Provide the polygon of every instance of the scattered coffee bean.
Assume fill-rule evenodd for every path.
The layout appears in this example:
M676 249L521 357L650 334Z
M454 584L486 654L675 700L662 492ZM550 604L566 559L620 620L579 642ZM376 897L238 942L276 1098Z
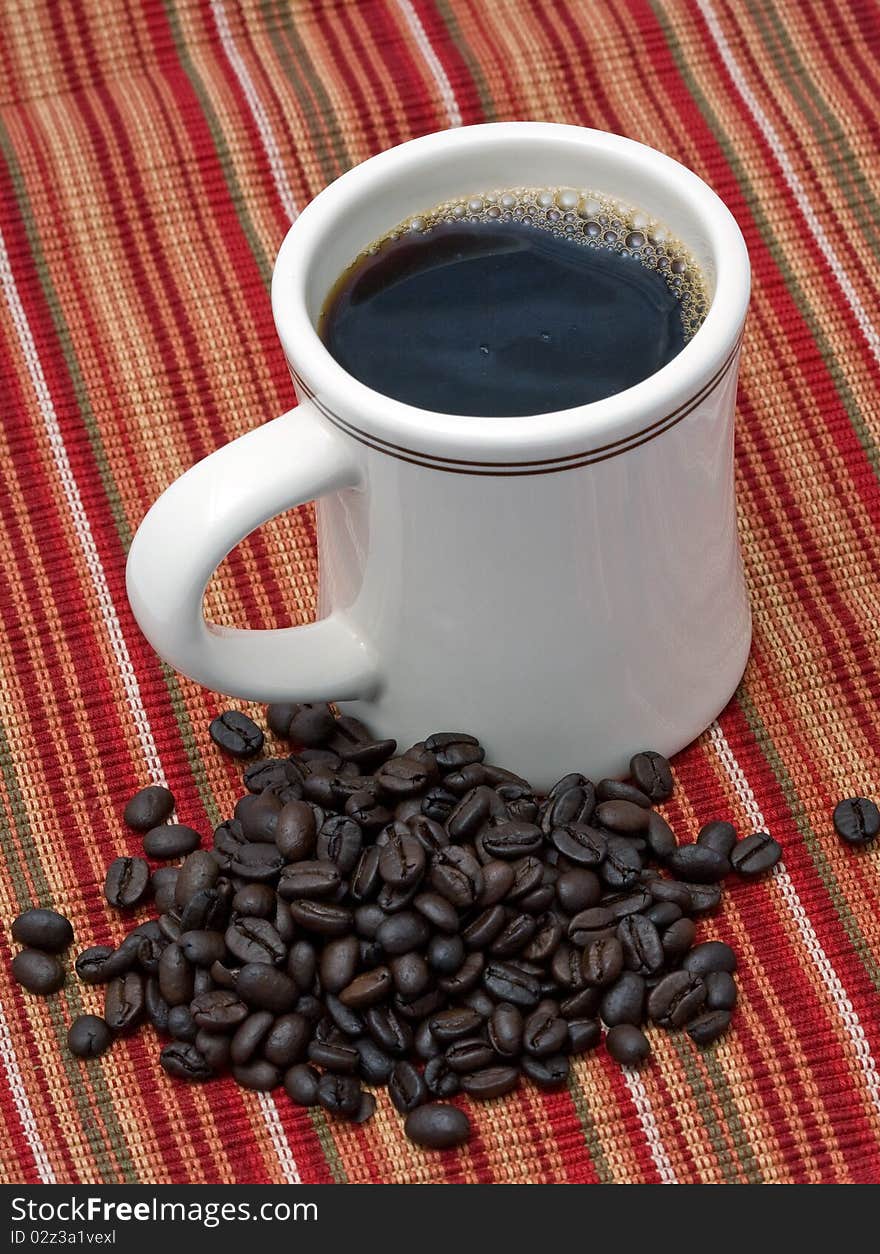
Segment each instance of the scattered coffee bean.
M209 726L209 733L215 744L233 757L242 759L256 756L262 748L264 743L263 733L255 723L245 715L235 710L229 710L216 717Z
M150 871L148 863L143 858L131 857L120 857L111 862L107 870L104 886L104 893L108 903L118 909L130 909L137 905L147 893L150 883Z
M876 804L869 799L861 797L853 797L839 801L833 812L833 823L835 830L842 840L851 845L859 846L871 843L880 832L880 810Z
M717 1040L726 1030L729 1025L731 1017L730 1012L726 1010L712 1010L693 1020L689 1025L687 1031L692 1040L699 1045L706 1046Z
M174 810L175 800L171 791L162 786L152 785L142 789L131 798L125 807L123 816L126 824L134 830L145 832L167 820Z
M48 953L59 953L67 949L73 940L73 929L69 921L62 915L50 909L42 908L32 908L19 915L13 922L11 931L13 939L22 945L41 950Z
M701 828L697 840L697 845L713 849L723 857L729 859L737 839L736 829L729 822L718 820L708 822Z
M67 1042L71 1053L80 1058L95 1058L104 1053L112 1043L113 1034L105 1019L91 1014L83 1014L74 1019L68 1031Z
M650 1055L650 1044L646 1036L639 1027L625 1023L611 1027L606 1037L606 1047L610 1055L622 1065L630 1067L639 1065Z
M705 845L693 844L677 847L666 860L669 870L675 875L696 883L714 883L722 879L729 873L731 865L729 859L715 849Z
M65 971L60 961L54 955L32 948L24 948L12 960L12 974L17 983L32 993L42 996L46 996L59 990L65 982Z
M464 1144L470 1137L470 1121L464 1112L455 1107L441 1103L431 1102L417 1107L406 1116L404 1127L405 1135L416 1144L425 1148L436 1149L450 1149Z
M698 945L691 949L682 962L682 969L689 972L700 975L721 971L730 973L735 972L737 965L736 955L730 946L720 941L709 941Z
M766 832L757 832L738 842L734 848L730 858L734 871L740 876L747 879L755 879L773 868L779 861L782 855L781 846Z
M198 832L184 824L164 824L151 829L143 836L143 848L148 857L158 860L172 860L184 857L200 847L201 839Z
M725 971L710 971L704 977L706 992L706 1009L711 1010L723 1010L732 1011L737 1001L737 989L736 984L731 975Z

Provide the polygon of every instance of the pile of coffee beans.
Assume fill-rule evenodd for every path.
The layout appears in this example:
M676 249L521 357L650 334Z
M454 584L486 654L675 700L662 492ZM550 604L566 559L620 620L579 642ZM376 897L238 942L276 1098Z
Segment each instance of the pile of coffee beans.
M460 1145L470 1133L467 1115L445 1101L460 1092L480 1101L511 1093L524 1077L545 1090L566 1085L572 1057L601 1046L623 1066L639 1066L651 1053L646 1027L686 1032L703 1047L726 1030L737 999L735 953L722 941L697 942L697 919L719 905L721 880L732 872L750 880L770 870L781 856L778 844L763 831L740 839L727 821L708 822L694 843L681 845L656 806L671 797L674 780L667 760L650 750L633 756L628 783L568 773L542 798L520 776L488 762L476 737L441 731L399 753L393 740L375 740L363 724L322 704L269 706L272 733L299 747L289 756L255 759L265 743L262 729L239 711L226 711L211 723L210 736L225 752L248 761L242 778L247 792L204 850L195 830L170 821L175 801L166 788L146 787L126 805L125 821L142 835L145 856L117 857L106 871L105 894L110 905L127 912L152 897L158 916L137 924L116 949L97 945L79 954L74 967L83 982L105 985L104 1017L80 1016L69 1030L70 1049L91 1058L146 1021L165 1039L159 1062L176 1080L205 1081L228 1071L245 1088L268 1091L283 1087L291 1101L362 1123L377 1105L364 1086L386 1086L413 1142L435 1149ZM16 978L34 992L50 992L64 979L53 953L71 942L69 923L49 911L30 911L15 923L14 935L29 947L16 957Z

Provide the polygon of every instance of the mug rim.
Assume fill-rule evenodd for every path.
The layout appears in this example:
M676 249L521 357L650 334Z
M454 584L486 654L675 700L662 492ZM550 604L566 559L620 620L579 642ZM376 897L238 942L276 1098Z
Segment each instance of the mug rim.
M602 460L646 443L685 417L721 383L736 362L750 294L750 263L741 230L724 202L701 178L682 164L649 146L608 132L557 123L501 121L433 132L383 151L357 165L320 191L289 228L276 259L271 285L273 316L298 394L312 400L329 421L360 442L399 459L470 473L492 473L491 468L522 466L524 473L563 469ZM419 408L380 393L350 375L330 354L317 332L308 310L307 285L311 257L320 247L328 207L337 212L400 176L411 161L476 146L514 146L525 138L578 147L582 156L599 151L625 164L637 164L659 183L673 184L678 196L684 194L705 232L715 267L715 289L705 320L681 351L667 364L637 384L605 398L571 408L530 415L493 417L442 413Z

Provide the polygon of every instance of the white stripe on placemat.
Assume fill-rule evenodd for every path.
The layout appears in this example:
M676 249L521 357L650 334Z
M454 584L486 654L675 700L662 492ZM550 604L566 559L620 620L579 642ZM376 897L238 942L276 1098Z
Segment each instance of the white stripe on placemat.
M833 1001L838 1014L851 1041L855 1055L863 1072L870 1097L876 1109L880 1112L880 1078L863 1026L840 978L821 943L783 860L779 860L772 873L772 880L778 887L808 951ZM709 729L710 741L755 830L768 831L767 826L755 794L722 729L716 720Z
M267 113L232 35L222 0L210 0L217 30L226 56L238 80L259 133L279 199L289 221L293 222L298 215L298 210L276 139Z
M33 1155L41 1184L56 1184L56 1178L46 1151L39 1134L37 1122L30 1104L19 1066L7 1020L0 1002L0 1057L14 1103L24 1135Z
M462 118L459 106L449 78L429 39L419 16L410 0L397 0L397 5L411 32L436 83L445 107L450 126L457 127L462 126Z

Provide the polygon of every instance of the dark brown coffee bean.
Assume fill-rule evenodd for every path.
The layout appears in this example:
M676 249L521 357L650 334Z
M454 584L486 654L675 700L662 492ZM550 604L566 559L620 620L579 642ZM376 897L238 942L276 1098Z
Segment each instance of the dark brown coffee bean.
M642 861L635 843L632 839L612 834L606 837L604 858L599 871L600 877L609 888L616 889L630 888L637 883L642 867Z
M649 825L650 813L642 806L626 800L608 800L600 803L596 808L592 821L606 829L625 835L631 835L643 832Z
M653 804L650 797L633 784L611 779L602 779L596 786L596 797L599 802L623 800L650 810Z
M580 911L597 905L601 896L601 884L595 873L587 869L576 868L564 872L558 877L555 887L556 895L563 910L570 915L576 914Z
M537 1057L546 1057L561 1051L568 1041L568 1025L563 1018L552 1010L548 1011L537 1009L524 1021L523 1046L526 1052Z
M353 925L352 911L346 907L332 904L328 902L304 900L293 900L290 906L290 911L294 921L307 931L326 936L346 936Z
M274 844L266 842L251 842L242 846L231 861L229 869L231 874L244 881L264 882L274 880L284 865L284 857Z
M546 1091L554 1091L565 1087L568 1081L570 1073L570 1065L569 1060L563 1053L546 1058L536 1058L525 1054L522 1059L522 1072L540 1089Z
M145 987L143 977L134 971L116 978L109 983L105 992L104 1017L111 1031L119 1035L132 1031L139 1023L143 1017L145 1009Z
M584 950L581 965L581 971L585 984L601 988L614 984L622 972L624 963L624 954L622 945L618 936L611 936L592 941Z
M736 844L730 857L731 864L735 872L741 877L747 879L755 879L772 869L779 861L782 855L781 846L765 832L756 832Z
M602 901L603 907L609 911L617 921L631 915L642 913L651 907L652 900L648 892L638 887L616 894L604 894Z
M601 933L607 933L610 929L612 933L616 930L617 921L610 911L601 906L597 906L579 912L568 922L568 936L577 946L586 946Z
M284 805L278 816L273 839L286 862L297 862L311 857L315 848L317 837L317 824L315 810L308 802L301 800L293 800Z
M450 934L455 933L459 926L457 913L452 903L438 893L420 893L413 898L412 904L414 909L430 923L432 927L442 932Z
M152 828L143 835L143 848L148 857L159 860L173 860L183 857L199 847L201 840L200 834L192 828L182 824L164 824Z
M486 851L491 857L512 861L538 852L543 845L543 834L540 828L533 823L513 819L500 821L497 825L490 825L486 830L483 837L483 845Z
M460 842L472 839L491 816L500 819L506 818L506 809L500 797L489 786L479 785L468 789L446 819L447 832L453 841ZM456 793L455 776L447 776L443 785Z
M19 915L13 922L11 931L13 939L23 946L30 947L49 953L58 953L67 949L73 940L73 930L69 921L62 915L50 909L40 908L32 908Z
M168 1009L168 1032L174 1039L190 1043L194 1042L199 1031L191 1013L189 1006L183 1005L177 1005Z
M143 899L149 887L150 871L147 862L143 859L135 857L119 857L112 861L107 870L104 886L104 893L108 903L118 909L131 909Z
M434 855L429 874L430 883L435 890L459 909L467 909L475 903L483 888L483 878L481 866L474 857L465 849L459 846L452 846L437 851Z
M653 1022L667 1029L679 1029L700 1013L706 1000L707 989L702 977L684 970L672 972L663 977L650 992L647 1005L648 1015Z
M720 941L708 941L696 946L687 954L682 963L682 969L701 976L713 971L735 972L737 968L737 961L736 954L729 945Z
M610 1028L606 1036L606 1047L610 1055L618 1062L627 1067L639 1066L650 1055L650 1043L639 1027L625 1023Z
M214 1074L220 1074L230 1066L231 1060L231 1038L220 1034L199 1030L193 1043L196 1049Z
M712 1010L691 1021L687 1029L688 1034L695 1043L702 1046L709 1045L719 1038L726 1030L732 1017L727 1010Z
M280 798L272 793L264 793L260 795L248 795L240 799L235 805L234 818L241 826L242 833L246 841L268 843L273 841L282 805Z
M363 834L358 824L353 819L336 814L328 816L318 834L315 850L318 859L329 861L337 866L341 875L348 875L354 870L358 863L363 845Z
M470 1137L471 1126L467 1114L455 1107L436 1102L419 1105L407 1115L404 1125L405 1135L415 1144L428 1149L451 1149L464 1144Z
M283 1083L286 1094L293 1103L302 1107L310 1107L318 1104L319 1073L312 1067L306 1064L297 1064L289 1068L284 1074Z
M195 997L191 1003L190 1008L194 1021L199 1028L211 1032L229 1033L235 1030L248 1016L248 1008L234 991L221 989L205 992Z
M170 1006L188 1003L192 1000L194 991L194 969L187 960L179 944L171 943L163 950L158 967L158 976L161 993Z
M379 1046L394 1057L404 1057L411 1049L413 1039L412 1030L394 1008L388 1005L371 1005L364 1010L364 1018L368 1033Z
M398 1060L394 1065L388 1082L389 1094L392 1103L400 1113L406 1115L425 1103L428 1098L428 1089L420 1072L408 1060Z
M386 919L377 930L376 940L388 955L398 955L422 948L427 942L429 935L428 925L424 917L413 911L401 911Z
M337 895L342 883L341 870L330 860L303 860L284 867L278 886L278 894L286 900L306 900L332 898Z
M95 1058L104 1053L112 1043L113 1034L104 1019L92 1014L81 1014L73 1021L67 1033L68 1048L73 1055L80 1058Z
M169 1075L176 1079L203 1082L211 1078L214 1073L207 1061L194 1044L175 1041L163 1047L159 1057L160 1064Z
M396 990L404 997L419 997L431 986L431 974L425 959L419 954L413 951L391 958L389 965Z
M590 824L596 804L596 793L594 785L582 775L573 774L563 777L551 790L541 816L542 831L549 835L555 827L563 827L571 823Z
M486 948L504 928L507 918L507 912L503 906L495 905L484 910L474 918L461 934L461 938L467 948L477 950Z
M702 825L696 843L701 846L713 849L723 857L729 859L732 850L737 840L736 829L728 821L714 820Z
M682 910L672 902L654 902L642 912L661 932L682 918Z
M114 951L110 946L93 946L81 952L75 960L75 969L78 977L86 983L91 984L105 983L114 976L106 973L107 961L113 955Z
M426 855L424 847L416 837L405 832L401 834L398 825L391 825L386 830L388 838L379 855L379 873L386 883L399 887L407 887L421 880L425 872L426 862Z
M358 769L365 772L375 771L394 754L397 748L397 743L394 739L374 740L360 723L355 729L359 721L344 716L337 720L335 733L330 742L345 762L356 764ZM363 734L358 730L363 727Z
M427 789L436 773L436 767L433 772L424 761L404 756L387 759L376 773L376 778L386 796L398 799L418 796Z
M281 1083L282 1075L280 1070L264 1059L257 1058L241 1065L233 1066L232 1071L233 1077L240 1086L253 1091L268 1092L278 1087Z
M504 1057L514 1058L519 1056L523 1048L524 1018L518 1007L510 1003L503 1002L495 1006L488 1024L489 1041L496 1053Z
M447 1065L455 1072L460 1075L465 1075L489 1066L494 1060L494 1053L490 1045L482 1039L473 1037L460 1040L453 1043L446 1048L444 1055Z
M278 796L282 794L286 795L289 788L294 790L289 800L301 795L302 776L297 766L288 758L267 758L249 762L244 768L242 782L249 793L260 795L264 793Z
M457 1039L471 1036L478 1032L482 1025L483 1019L475 1010L465 1007L447 1009L433 1016L430 1020L430 1027L434 1038L443 1044L448 1044Z
M547 962L558 947L564 935L563 925L559 917L551 910L536 917L534 935L522 952L523 956L526 960L543 964Z
M446 733L434 733L425 739L425 748L434 756L441 771L446 772L459 769L473 763L482 762L485 754L477 739L465 733L448 732Z
M598 1012L602 994L600 988L590 987L583 987L567 996L560 1004L560 1012L565 1019L569 1021L586 1017L592 1018Z
M662 815L652 811L649 816L649 823L644 835L648 848L653 856L661 861L670 857L677 847L677 843L674 831Z
M582 987L585 983L581 968L581 950L574 947L566 942L562 942L552 956L550 965L552 977L561 987L574 989Z
M298 704L287 702L283 703L272 703L267 706L267 723L272 733L282 739L287 739L291 720L299 708Z
M442 785L435 785L426 792L421 801L421 810L423 815L441 824L445 823L458 801L457 795Z
M721 971L712 971L703 976L706 988L706 1010L733 1010L737 1001L737 989L736 984L729 972Z
M727 858L715 849L704 845L692 844L678 847L667 859L667 865L672 872L696 883L715 883L729 873L731 864Z
M359 1056L357 1050L351 1045L338 1042L326 1042L314 1039L308 1047L307 1055L310 1062L332 1072L342 1074L354 1074L359 1064Z
M275 892L269 885L258 883L247 883L236 891L231 903L234 913L245 917L269 919L273 917L276 909L277 899Z
M46 996L59 990L65 982L65 971L60 961L53 955L31 948L25 948L15 955L11 964L13 976L17 983L32 993L42 996Z
M490 1100L507 1094L513 1091L519 1083L520 1073L518 1068L513 1066L496 1065L485 1067L462 1077L461 1088L471 1097L477 1100Z
M692 911L692 895L687 885L682 882L658 877L650 880L647 886L653 901L673 902L686 914Z
M233 757L241 759L252 757L259 753L263 746L264 740L263 734L255 723L245 715L236 710L228 710L215 718L209 725L209 733L215 744Z
M557 850L571 862L587 867L598 866L605 858L607 845L605 836L597 829L582 823L573 822L553 829L550 833L550 840Z
M465 946L460 936L434 935L429 942L427 952L427 959L429 967L440 975L450 975L459 969L465 959Z
M319 967L322 989L332 994L338 993L354 980L359 960L359 944L356 936L349 935L330 940L325 946L321 955Z
M598 1019L574 1019L567 1023L568 1036L565 1048L568 1053L575 1055L584 1053L596 1047L601 1039L601 1029Z
M525 913L515 914L507 920L504 927L489 946L490 953L495 956L505 958L513 957L521 953L529 944L535 936L537 929L537 922L535 918Z
M392 989L392 977L389 968L385 966L380 966L372 970L361 973L339 992L339 1000L344 1006L359 1010L386 1000L390 996Z
M286 947L272 924L262 918L238 918L225 931L225 944L229 952L242 963L260 962L275 965L281 964L287 956Z
M219 867L209 851L195 850L186 857L176 876L174 891L175 905L182 910L196 893L205 891L214 887L219 876Z
M144 998L146 1015L153 1028L162 1035L168 1034L168 1022L170 1007L161 994L157 977L151 976L145 982Z
M600 1006L601 1017L608 1028L621 1024L640 1025L643 1021L646 991L645 978L634 972L625 971L604 992Z
M300 1014L293 1012L275 1018L266 1034L261 1039L263 1056L273 1065L283 1068L287 1068L298 1062L305 1054L311 1032L310 1026L305 1018Z
M293 707L286 738L297 744L307 747L318 747L327 743L336 730L337 723L327 703L303 703Z
M833 810L833 824L836 832L843 841L856 847L868 844L875 840L880 830L880 810L872 800L863 797L855 796L839 801Z
M648 796L654 804L662 803L672 796L674 789L674 782L669 762L662 755L650 750L635 753L630 762L630 776L637 787Z
M224 930L230 911L232 888L228 881L218 881L214 888L200 890L191 897L180 914L180 931L201 930Z
M281 1014L292 1010L297 1001L298 991L296 984L289 976L265 963L248 963L241 967L236 982L236 992L245 1004L254 1009L265 1009L277 1014Z
M685 885L690 895L690 913L695 914L707 913L717 908L721 898L721 890L718 884L690 883Z
M175 801L171 792L163 786L151 785L140 790L127 803L123 815L125 823L136 831L147 831L151 828L166 821L174 810Z
M617 934L623 948L624 964L627 969L635 971L643 975L655 975L661 971L664 965L664 953L659 933L653 923L643 916L637 914L624 917L618 925Z
M174 907L176 886L180 872L180 868L173 866L164 866L156 869L151 876L151 889L156 910L163 914ZM219 868L213 858L210 859L219 875Z
M471 953L466 958L459 969L450 975L440 977L438 983L440 988L452 999L461 997L473 989L481 979L486 961L481 953Z
M533 977L528 975L517 967L503 962L494 961L487 964L483 973L483 982L489 994L499 1002L509 1002L523 1008L533 1008L540 999L540 983Z
M674 922L662 931L661 940L664 952L668 959L675 961L687 953L693 942L697 929L691 919L683 918Z

